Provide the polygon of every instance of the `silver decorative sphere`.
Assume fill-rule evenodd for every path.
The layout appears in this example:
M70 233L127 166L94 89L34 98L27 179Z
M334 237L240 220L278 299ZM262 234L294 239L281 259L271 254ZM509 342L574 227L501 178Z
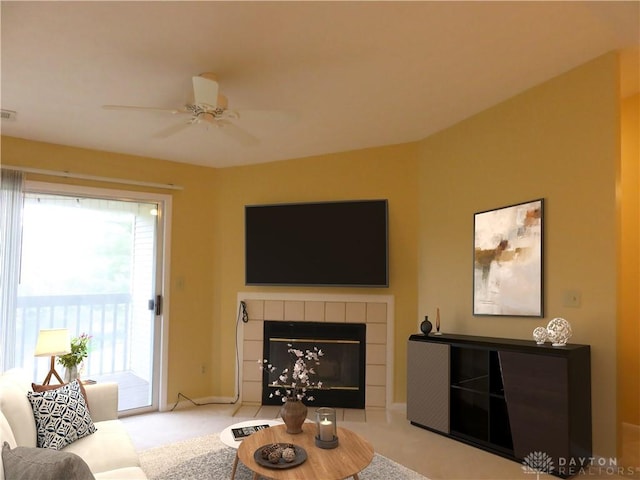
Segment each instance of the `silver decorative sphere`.
M537 344L544 344L546 339L548 335L547 330L545 327L539 326L533 330L533 337Z
M551 341L553 346L565 346L568 340L572 335L572 330L570 325L568 321L563 318L557 317L549 322L547 326L547 338Z

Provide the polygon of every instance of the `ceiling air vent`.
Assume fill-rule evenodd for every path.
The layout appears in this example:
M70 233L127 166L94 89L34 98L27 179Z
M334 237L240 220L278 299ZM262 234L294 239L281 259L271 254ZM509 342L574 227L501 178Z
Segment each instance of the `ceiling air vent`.
M2 109L1 111L0 109L0 118L3 120L15 120L16 118L16 112L14 111Z

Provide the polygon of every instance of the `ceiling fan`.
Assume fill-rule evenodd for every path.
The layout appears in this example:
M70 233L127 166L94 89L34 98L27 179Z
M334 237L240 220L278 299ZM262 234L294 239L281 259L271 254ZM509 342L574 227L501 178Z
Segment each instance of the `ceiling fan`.
M160 138L166 138L194 125L200 124L204 122L217 128L243 145L254 145L258 143L258 139L231 121L240 119L240 112L228 109L228 101L226 97L219 93L219 86L215 75L211 73L204 73L192 77L194 100L194 104L186 104L183 108L177 109L119 105L103 105L103 109L114 110L129 110L159 112L191 116L188 120L169 127L156 133L153 137Z

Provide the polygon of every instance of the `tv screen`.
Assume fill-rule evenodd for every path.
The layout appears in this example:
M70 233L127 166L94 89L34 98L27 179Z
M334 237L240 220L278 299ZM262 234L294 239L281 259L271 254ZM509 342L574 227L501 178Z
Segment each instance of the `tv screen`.
M387 200L360 200L327 202L245 206L245 251L246 285L347 286L372 287L388 287L388 211Z

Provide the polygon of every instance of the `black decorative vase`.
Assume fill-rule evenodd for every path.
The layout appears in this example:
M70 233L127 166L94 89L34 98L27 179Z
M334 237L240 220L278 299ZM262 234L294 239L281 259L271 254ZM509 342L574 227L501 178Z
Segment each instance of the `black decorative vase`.
M428 315L427 317L426 315L424 320L420 325L420 329L424 335L428 335L431 332L432 328L432 324L428 319Z

